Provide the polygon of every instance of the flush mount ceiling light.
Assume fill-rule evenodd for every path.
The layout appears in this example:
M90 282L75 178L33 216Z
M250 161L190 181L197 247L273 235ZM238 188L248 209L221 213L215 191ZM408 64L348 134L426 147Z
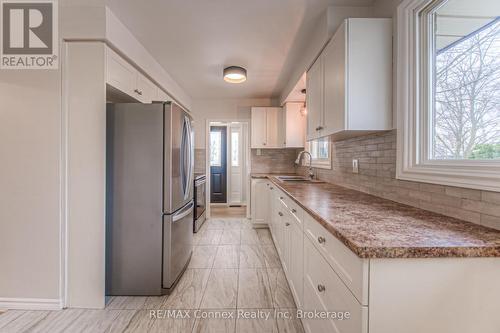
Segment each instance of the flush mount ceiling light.
M225 81L231 83L241 83L245 81L246 81L247 76L247 72L244 68L237 66L231 66L226 68L225 68L223 72L224 78Z

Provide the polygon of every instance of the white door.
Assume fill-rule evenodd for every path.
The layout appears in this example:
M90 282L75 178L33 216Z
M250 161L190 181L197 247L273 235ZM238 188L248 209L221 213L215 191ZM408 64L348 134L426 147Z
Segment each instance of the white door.
M266 148L267 144L267 138L266 134L267 130L267 109L264 107L252 107L251 112L251 148Z
M230 178L229 205L239 205L242 203L243 193L243 178L244 164L243 133L243 129L242 124L232 124L230 127L230 131L228 140L229 144L229 176Z

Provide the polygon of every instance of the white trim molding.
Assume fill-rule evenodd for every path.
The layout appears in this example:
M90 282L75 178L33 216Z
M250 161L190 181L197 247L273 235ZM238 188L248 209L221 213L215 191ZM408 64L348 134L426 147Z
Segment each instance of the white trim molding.
M63 308L62 299L50 299L28 298L0 298L0 309L17 310L60 310Z
M424 27L426 19L421 20L420 13L427 13L430 7L441 4L444 0L404 0L399 6L397 12L397 106L398 113L397 122L397 158L396 179L438 184L483 190L500 191L500 161L479 160L433 160L428 157L427 118L428 102L424 96L428 96L427 84L425 80L429 77L429 72L426 59L422 59L429 51L426 46L420 47L422 40L427 40L428 27Z

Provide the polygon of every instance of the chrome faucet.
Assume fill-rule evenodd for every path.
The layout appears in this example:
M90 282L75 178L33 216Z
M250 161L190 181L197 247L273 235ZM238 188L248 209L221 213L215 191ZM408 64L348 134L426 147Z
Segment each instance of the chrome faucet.
M304 151L299 152L297 159L295 161L295 165L300 165L300 162L304 154L308 154L309 156L309 170L308 174L310 179L313 179L314 177L314 173L312 167L312 156L309 152L304 150Z

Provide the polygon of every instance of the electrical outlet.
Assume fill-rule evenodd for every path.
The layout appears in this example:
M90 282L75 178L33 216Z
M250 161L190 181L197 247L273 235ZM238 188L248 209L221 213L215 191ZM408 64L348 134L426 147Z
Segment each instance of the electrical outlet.
M352 162L352 172L356 174L360 173L359 172L359 160L357 159L353 159Z

